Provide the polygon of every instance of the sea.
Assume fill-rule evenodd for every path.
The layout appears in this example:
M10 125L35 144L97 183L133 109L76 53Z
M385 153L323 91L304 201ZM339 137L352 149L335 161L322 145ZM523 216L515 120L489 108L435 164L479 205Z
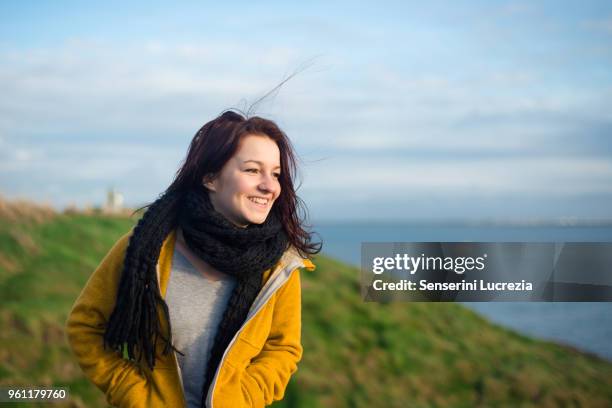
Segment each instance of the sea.
M360 268L361 242L612 242L612 225L571 226L540 226L476 225L464 224L446 225L436 224L376 222L342 223L321 222L314 223L313 230L323 242L322 253L356 266ZM568 345L612 361L612 302L471 302L462 304L475 311L492 322L530 336Z

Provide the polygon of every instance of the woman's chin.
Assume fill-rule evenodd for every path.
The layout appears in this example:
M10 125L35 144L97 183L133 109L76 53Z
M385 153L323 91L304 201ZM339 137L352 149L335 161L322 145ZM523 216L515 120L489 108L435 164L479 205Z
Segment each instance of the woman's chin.
M265 218L254 218L249 220L249 222L252 224L263 224L265 222Z
M266 219L268 214L267 213L265 214L250 214L249 216L245 217L248 221L249 223L254 224L260 224L264 223Z

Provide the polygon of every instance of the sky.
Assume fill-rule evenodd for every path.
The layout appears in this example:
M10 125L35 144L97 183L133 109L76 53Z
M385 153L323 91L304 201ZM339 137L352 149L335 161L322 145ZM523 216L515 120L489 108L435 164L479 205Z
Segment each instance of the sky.
M127 205L137 206L153 201L170 184L197 129L227 108L245 109L294 72L298 73L256 108L255 114L275 120L291 139L300 158L301 178L295 182L313 220L340 221L487 219L514 221L612 219L612 3L604 1L550 1L310 2L301 8L291 2L235 2L217 5L204 2L0 2L0 194L9 198L23 198L50 203L56 207L102 205L109 187L123 193Z

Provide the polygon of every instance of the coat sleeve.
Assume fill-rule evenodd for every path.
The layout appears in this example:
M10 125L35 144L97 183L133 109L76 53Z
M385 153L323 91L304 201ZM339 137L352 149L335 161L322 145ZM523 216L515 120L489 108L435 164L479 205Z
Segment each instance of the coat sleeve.
M303 351L301 343L301 297L300 270L296 269L291 275L287 282L277 292L270 333L261 351L246 368L242 380L242 388L251 398L252 407L263 407L283 398L286 388L291 376L297 369L297 364L301 359ZM308 269L314 269L314 265L308 260L304 263Z
M147 384L146 380L135 363L125 360L117 353L103 348L103 336L108 320L116 302L116 295L130 232L122 237L113 247L90 277L73 306L66 321L66 333L69 345L86 377L105 393L108 403L113 406L126 407L145 406L147 391Z

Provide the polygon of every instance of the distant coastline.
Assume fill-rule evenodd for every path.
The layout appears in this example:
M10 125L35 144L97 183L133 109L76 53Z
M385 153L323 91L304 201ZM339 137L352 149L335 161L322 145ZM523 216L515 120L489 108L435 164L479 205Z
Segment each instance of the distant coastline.
M410 223L403 221L402 223L380 222L335 222L327 224L314 224L314 229L323 239L323 252L332 257L360 268L361 258L361 242L458 242L462 241L483 242L612 242L612 225L546 225L538 226L509 224L474 224L457 222L453 225L439 223L417 222ZM546 339L573 346L598 355L612 361L612 344L609 340L612 336L612 303L482 302L484 303L462 303L467 307L479 313L495 323L541 339Z
M612 227L612 219L601 218L593 219L573 217L562 217L560 218L530 218L512 219L490 218L473 219L453 218L392 220L384 219L377 220L373 219L367 220L358 219L352 220L333 220L327 219L313 220L312 225L331 226L390 226L398 228L407 226L458 227Z

